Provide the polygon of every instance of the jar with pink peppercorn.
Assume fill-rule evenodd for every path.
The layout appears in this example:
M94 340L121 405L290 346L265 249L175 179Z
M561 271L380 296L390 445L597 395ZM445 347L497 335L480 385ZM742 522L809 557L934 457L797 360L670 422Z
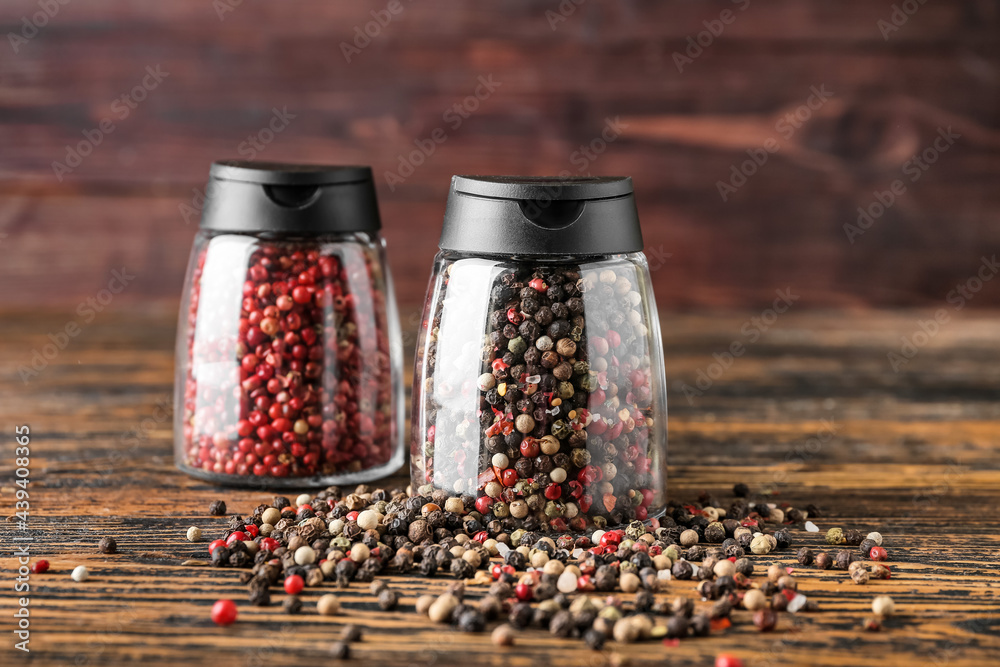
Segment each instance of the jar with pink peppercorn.
M175 398L175 456L178 467L189 474L219 483L263 487L314 486L369 481L392 473L403 463L403 397L400 332L370 168L224 161L212 165L200 230L195 239L182 300L178 331Z

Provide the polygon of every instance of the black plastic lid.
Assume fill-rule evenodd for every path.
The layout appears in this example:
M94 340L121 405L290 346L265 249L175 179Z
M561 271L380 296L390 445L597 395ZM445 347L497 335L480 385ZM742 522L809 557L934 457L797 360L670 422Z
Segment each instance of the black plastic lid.
M643 245L631 177L581 177L577 178L490 176L453 176L439 246L443 250L451 250L476 254L508 256L584 256L641 252Z
M371 167L284 164L250 161L226 160L215 162L211 167L201 225L205 230L238 232L276 232L297 235L310 235L327 233L376 232L381 228Z

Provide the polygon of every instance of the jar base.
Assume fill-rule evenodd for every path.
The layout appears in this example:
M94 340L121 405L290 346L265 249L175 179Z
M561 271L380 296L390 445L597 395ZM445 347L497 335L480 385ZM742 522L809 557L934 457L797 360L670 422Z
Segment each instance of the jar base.
M252 489L262 489L317 488L370 482L388 477L400 471L404 464L404 452L400 449L395 456L383 465L345 474L327 475L320 475L305 477L241 476L210 472L189 466L180 462L176 462L177 469L193 477L221 486Z

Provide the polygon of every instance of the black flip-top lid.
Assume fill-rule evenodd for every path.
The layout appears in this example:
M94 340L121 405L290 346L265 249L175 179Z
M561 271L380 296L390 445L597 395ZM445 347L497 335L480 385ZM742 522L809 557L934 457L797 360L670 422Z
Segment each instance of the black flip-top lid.
M643 246L631 177L577 177L453 176L439 245L441 249L487 255L562 256L587 256L639 252Z
M252 161L226 160L212 163L201 222L201 228L217 231L244 232L273 232L308 235L328 233L377 232L381 226L371 168L366 166L339 166L273 163Z

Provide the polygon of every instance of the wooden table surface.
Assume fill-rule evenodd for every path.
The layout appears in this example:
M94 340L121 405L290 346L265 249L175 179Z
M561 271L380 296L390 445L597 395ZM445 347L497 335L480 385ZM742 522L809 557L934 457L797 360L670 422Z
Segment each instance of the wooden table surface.
M4 576L2 665L109 665L140 661L148 666L328 664L327 647L348 619L368 627L364 641L354 646L358 665L602 665L618 653L638 663L709 665L720 651L738 654L749 665L985 665L1000 662L998 590L1000 471L997 454L1000 426L1000 318L994 313L956 313L897 374L886 357L918 329L928 312L787 313L755 343L740 333L751 313L732 315L668 315L663 326L670 386L670 497L693 500L702 489L728 500L733 482L742 481L800 507L813 501L825 510L818 526L881 530L892 559L893 579L856 586L840 571L797 570L800 591L821 604L822 612L782 615L773 633L757 634L746 611L733 612L733 628L671 647L655 641L590 651L579 640L558 640L539 630L528 631L514 648L498 649L483 635L465 635L418 617L411 608L417 593L444 589L447 579L391 578L405 594L398 612L380 612L364 584L339 592L345 615L321 619L310 604L300 616L286 616L279 607L251 608L235 571L180 565L206 555L206 545L185 542L186 527L198 524L210 537L224 530L225 519L206 516L210 500L224 497L231 512L248 513L270 493L212 488L173 469L170 422L164 418L171 401L174 327L170 314L101 315L26 384L17 370L66 323L66 316L6 312L0 348L0 415L4 434L0 475L5 516L14 514L14 425L28 424L31 431L29 532L8 521L0 525ZM14 537L29 535L32 558L47 557L53 569L30 577L30 655L14 650ZM748 350L689 403L680 389L712 365L714 356L739 339ZM858 627L877 594L893 595L899 612L881 633L865 633ZM240 622L228 628L215 627L208 618L212 601L227 596L240 602ZM116 537L119 554L100 556L95 546L104 534ZM823 535L794 530L795 545L820 546ZM694 583L674 581L666 594L694 596ZM90 580L75 584L68 575L78 563L90 567ZM792 551L756 563L792 562Z

